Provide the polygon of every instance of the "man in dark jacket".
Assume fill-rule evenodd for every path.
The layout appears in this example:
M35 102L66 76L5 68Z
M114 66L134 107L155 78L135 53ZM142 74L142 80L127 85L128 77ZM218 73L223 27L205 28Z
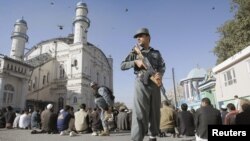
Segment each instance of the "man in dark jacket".
M6 127L8 129L14 128L12 126L15 118L16 116L15 112L14 112L12 107L10 106L9 106L5 109L7 109L7 112L5 113Z
M240 102L240 109L241 109L240 113L236 115L235 122L235 124L248 125L250 125L250 119L249 121L250 113L250 100L241 98L239 102Z
M192 114L190 113L192 112L187 111L188 107L189 106L185 103L184 102L181 106L182 111L178 113L177 118L177 126L179 130L180 135L187 136L193 136L195 135L194 130L195 132L194 118Z
M220 111L216 109L212 106L209 98L203 98L201 101L201 106L197 111L195 115L195 119L196 131L197 131L196 136L196 141L207 141L208 137L208 125L222 124L222 121Z
M6 126L6 122L5 118L6 108L2 108L1 110L0 108L0 128L5 128Z

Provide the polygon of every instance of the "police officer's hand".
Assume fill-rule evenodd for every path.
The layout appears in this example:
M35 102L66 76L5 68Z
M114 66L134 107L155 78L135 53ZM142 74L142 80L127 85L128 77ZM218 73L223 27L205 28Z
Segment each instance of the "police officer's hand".
M138 68L147 69L145 65L142 60L136 60L134 61Z
M155 79L156 79L159 80L157 79L161 80L162 78L162 77L161 73L158 72L154 74Z
M161 73L158 72L154 74L152 78L151 76L151 80L159 87L162 85L162 77Z

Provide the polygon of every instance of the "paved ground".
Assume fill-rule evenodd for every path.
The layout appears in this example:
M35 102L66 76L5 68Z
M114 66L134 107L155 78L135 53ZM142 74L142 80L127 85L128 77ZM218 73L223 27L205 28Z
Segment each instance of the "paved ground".
M58 134L30 134L31 130L24 130L14 129L8 130L4 129L0 129L0 141L130 141L130 132L126 132L112 133L111 136L104 137L96 136L91 136L91 134L83 134L72 137L68 136L61 136ZM194 138L190 138L188 139L186 138L176 138L168 137L160 138L158 137L157 141L186 141ZM148 141L148 136L146 136L144 140L144 141Z

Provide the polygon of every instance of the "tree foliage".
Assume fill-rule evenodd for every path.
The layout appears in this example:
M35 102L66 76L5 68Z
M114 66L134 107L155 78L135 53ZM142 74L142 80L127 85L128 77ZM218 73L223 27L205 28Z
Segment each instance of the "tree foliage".
M220 33L220 39L217 43L215 48L213 49L214 53L217 57L217 64L221 63L222 62L235 54L250 45L250 0L233 0L232 3L231 7L232 11L235 11L235 15L233 19L226 22L220 27L216 30Z

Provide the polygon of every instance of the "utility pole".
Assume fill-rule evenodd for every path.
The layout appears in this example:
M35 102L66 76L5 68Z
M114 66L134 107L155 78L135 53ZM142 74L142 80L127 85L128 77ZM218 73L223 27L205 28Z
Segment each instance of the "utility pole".
M173 84L174 90L175 102L175 106L177 109L178 104L177 104L176 91L175 81L174 68L172 68L172 72Z

